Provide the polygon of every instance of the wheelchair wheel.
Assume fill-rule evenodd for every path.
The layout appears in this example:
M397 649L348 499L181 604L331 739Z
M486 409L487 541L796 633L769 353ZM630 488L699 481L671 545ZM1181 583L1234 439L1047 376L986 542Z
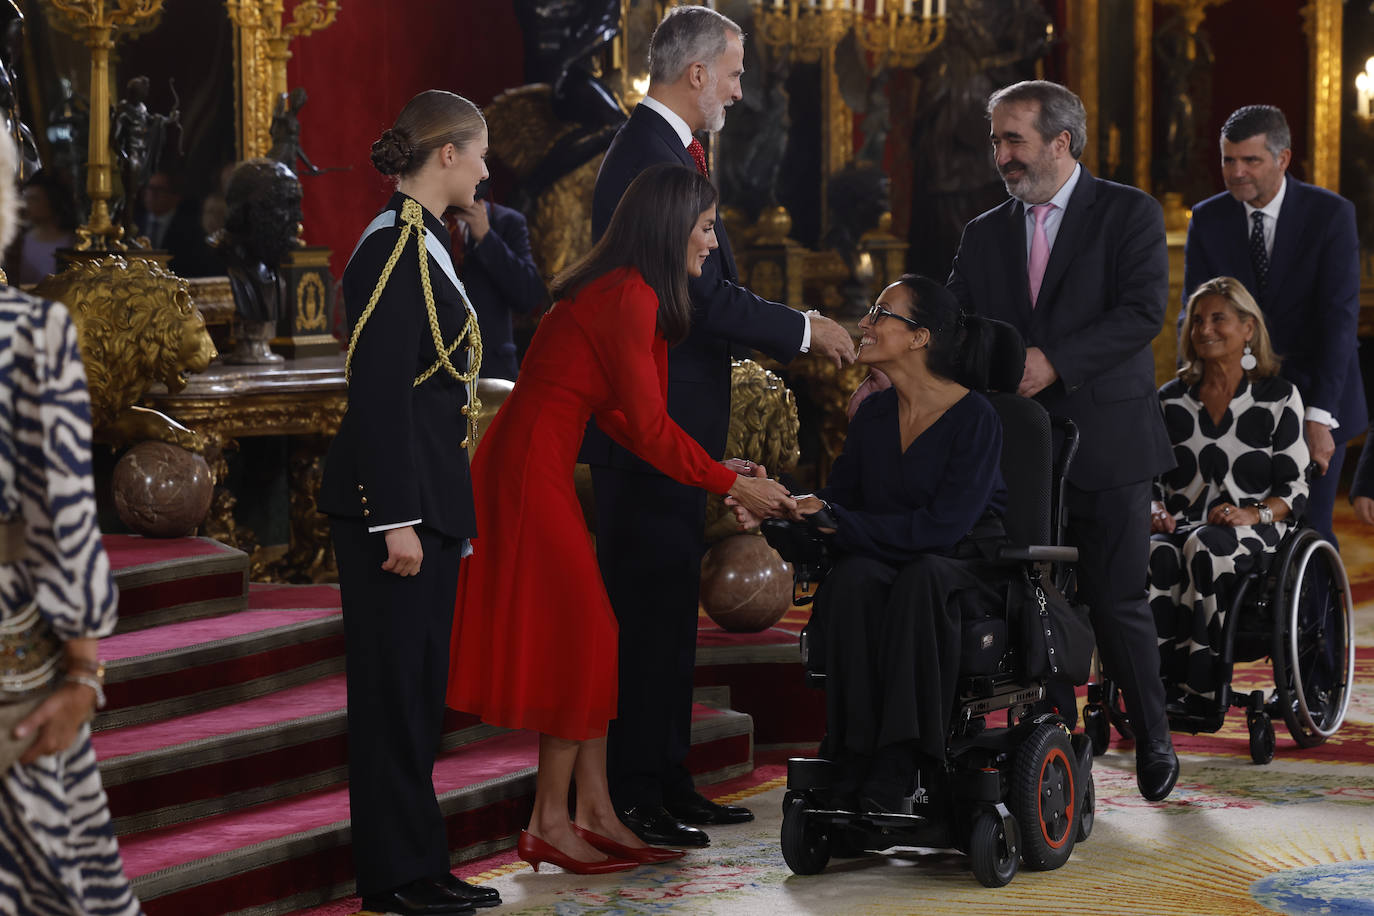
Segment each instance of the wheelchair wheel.
M1093 778L1090 774L1087 778L1084 797L1079 814L1074 844L1086 841L1090 837L1095 821L1095 784Z
M1110 742L1110 727L1105 710L1099 706L1086 706L1083 711L1083 732L1089 738L1094 756L1100 756L1108 750Z
M830 855L829 837L823 826L807 817L803 800L799 798L792 801L785 810L781 830L781 844L784 860L793 873L800 875L812 875L821 872L829 861Z
M1298 532L1279 575L1272 655L1278 708L1293 739L1303 748L1318 746L1339 730L1347 710L1354 671L1353 604L1348 581L1337 550L1310 528Z
M1069 737L1062 727L1046 723L1037 727L1017 751L1009 806L1024 830L1021 854L1026 866L1034 870L1052 870L1063 865L1071 855L1079 827L1073 751Z
M1248 713L1247 718L1247 724L1249 735L1249 748L1252 761L1258 765L1268 765L1272 760L1274 755L1276 740L1271 718L1267 712L1261 711L1257 713Z
M1009 835L1002 818L989 811L979 813L973 823L969 843L969 854L974 875L983 886L991 888L1004 886L1012 880L1018 869L1017 830L1014 821Z

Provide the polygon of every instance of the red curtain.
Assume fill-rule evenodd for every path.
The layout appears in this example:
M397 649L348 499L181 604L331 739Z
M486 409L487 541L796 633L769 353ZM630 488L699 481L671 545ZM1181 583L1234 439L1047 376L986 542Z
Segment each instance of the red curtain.
M313 177L303 176L305 239L311 244L331 247L334 275L339 278L360 232L392 191L392 184L371 167L370 146L414 94L432 87L454 91L483 106L504 89L522 84L523 56L520 33L510 0L346 0L333 26L291 45L293 56L288 63L288 87L304 86L310 97L300 116L302 145L316 166L348 168Z

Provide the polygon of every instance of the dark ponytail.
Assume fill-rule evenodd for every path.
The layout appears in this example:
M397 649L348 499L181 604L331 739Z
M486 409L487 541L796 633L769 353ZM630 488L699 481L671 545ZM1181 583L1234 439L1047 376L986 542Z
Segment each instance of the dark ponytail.
M930 347L926 365L933 374L972 389L987 388L988 368L988 329L977 316L967 316L959 306L959 300L940 283L918 273L905 273L896 279L911 295L911 317L930 333Z

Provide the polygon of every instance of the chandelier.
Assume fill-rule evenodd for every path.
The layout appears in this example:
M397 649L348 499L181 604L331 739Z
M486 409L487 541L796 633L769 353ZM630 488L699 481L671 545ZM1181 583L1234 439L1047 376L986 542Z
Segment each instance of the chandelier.
M759 40L772 49L793 53L801 61L814 62L831 49L852 29L861 49L870 53L883 65L895 67L913 67L944 39L947 16L947 0L753 0L754 21Z

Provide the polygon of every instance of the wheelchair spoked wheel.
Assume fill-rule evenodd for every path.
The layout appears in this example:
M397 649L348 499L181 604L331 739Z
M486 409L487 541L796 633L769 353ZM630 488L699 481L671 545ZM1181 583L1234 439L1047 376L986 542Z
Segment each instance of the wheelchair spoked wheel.
M1034 870L1055 870L1065 863L1072 853L1080 826L1073 748L1068 733L1060 725L1045 723L1035 728L1017 752L1009 806L1022 828L1021 857L1027 867Z
M972 825L968 846L968 851L974 876L983 886L991 888L1005 886L1013 879L1018 869L1019 832L1015 819L1005 819L990 811L985 810L976 815Z
M1304 748L1318 746L1340 729L1347 710L1354 671L1353 606L1348 580L1336 549L1310 528L1299 531L1289 552L1290 560L1281 567L1278 585L1279 610L1275 617L1272 654L1277 706L1295 743Z
M796 798L788 803L784 812L781 830L781 847L785 862L795 875L816 875L824 869L830 858L830 845L828 833L824 825L815 819L807 817L804 799Z

